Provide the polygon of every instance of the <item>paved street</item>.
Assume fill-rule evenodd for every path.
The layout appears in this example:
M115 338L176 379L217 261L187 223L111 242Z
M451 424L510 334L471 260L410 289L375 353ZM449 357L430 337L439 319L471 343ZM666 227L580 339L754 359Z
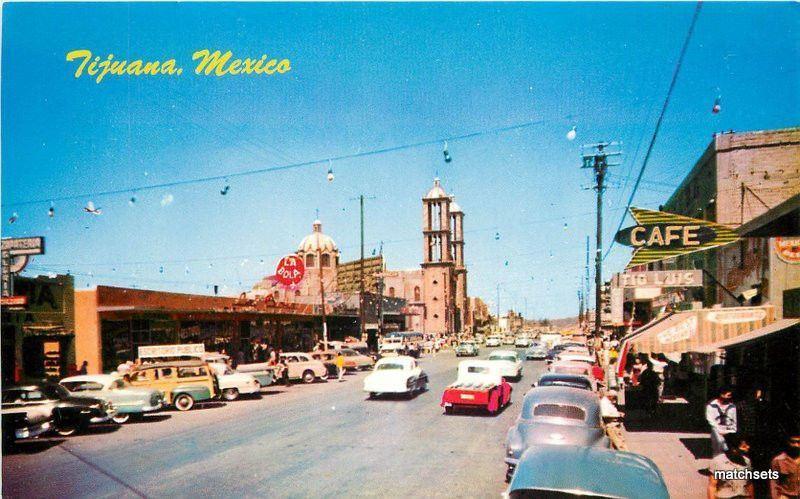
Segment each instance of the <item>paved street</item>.
M163 496L204 494L210 496L401 496L498 497L504 488L503 444L505 433L519 413L521 397L545 365L543 361L526 362L523 380L513 385L512 404L498 416L472 415L444 416L438 404L443 388L455 379L457 360L450 351L435 358L425 357L420 360L430 379L429 390L411 400L396 399L368 401L361 389L365 372L346 376L346 381L266 389L263 397L182 413L170 411L118 427L99 428L91 434L35 443L3 459L3 495L35 497L57 494L61 496ZM489 352L483 348L481 358Z

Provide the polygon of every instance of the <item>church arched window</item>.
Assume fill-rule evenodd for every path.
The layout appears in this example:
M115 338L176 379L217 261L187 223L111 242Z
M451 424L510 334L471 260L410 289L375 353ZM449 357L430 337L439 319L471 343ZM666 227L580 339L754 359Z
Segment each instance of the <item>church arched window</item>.
M419 285L414 288L414 301L418 302L421 301L421 293Z
M321 267L325 267L326 268L330 267L331 262L330 255L331 254L325 253L321 255L320 261Z
M395 297L395 289L394 287L390 287L388 292L390 297Z
M315 255L311 254L307 254L305 258L305 265L308 269L315 266Z

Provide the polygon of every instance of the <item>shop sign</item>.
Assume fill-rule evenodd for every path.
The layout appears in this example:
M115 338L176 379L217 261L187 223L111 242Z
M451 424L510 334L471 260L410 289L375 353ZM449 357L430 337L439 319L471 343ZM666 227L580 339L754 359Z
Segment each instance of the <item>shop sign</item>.
M12 256L31 255L38 255L44 253L44 237L28 237L26 238L6 238L2 239L1 244L2 252L7 253Z
M138 346L138 358L144 358L170 357L191 356L202 356L205 352L205 345L201 343L199 344L188 344L166 345Z
M305 271L305 266L302 258L297 255L289 255L282 258L279 262L276 269L275 277L278 282L284 286L289 287L298 285L304 277Z
M678 324L667 329L657 334L657 338L660 344L669 344L688 339L697 331L697 316L692 316Z
M637 224L619 231L615 236L615 242L635 248L634 253L627 267L628 268L711 248L731 243L738 240L738 235L729 228L709 221L663 212L631 207L630 211Z
M21 296L5 296L0 299L0 306L7 307L25 307L28 302L28 296Z
M678 270L676 271L659 271L629 272L619 273L614 275L614 286L624 288L655 287L702 287L702 270Z
M795 264L800 264L800 238L792 238L776 237L774 242L775 246L775 250L779 258L786 263Z
M721 324L731 324L762 321L767 315L766 310L762 308L762 309L729 310L721 311L711 311L706 314L706 319L711 322Z

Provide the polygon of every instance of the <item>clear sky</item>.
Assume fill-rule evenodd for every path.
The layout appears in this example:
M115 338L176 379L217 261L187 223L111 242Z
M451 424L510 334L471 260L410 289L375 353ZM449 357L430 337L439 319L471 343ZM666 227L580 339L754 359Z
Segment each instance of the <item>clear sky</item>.
M691 3L401 4L6 3L2 10L2 236L45 235L48 254L34 258L27 274L71 271L79 288L102 284L205 293L216 283L228 294L238 293L272 272L279 256L294 251L318 212L325 231L337 241L344 261L359 257L358 194L375 197L366 201L366 251L369 256L381 240L389 268L415 268L422 259L421 199L437 174L464 210L469 293L494 303L498 282L502 309L514 307L538 318L576 314L576 294L584 266L585 238L594 232L594 197L589 172L580 170L580 145L601 140L623 140L623 164L612 168L612 186L607 193L605 238L610 242L649 141L696 4ZM771 129L799 125L800 4L704 3L689 50L635 205L654 208L665 201L708 144L714 131ZM326 182L327 164L230 180L230 193L220 196L225 180L138 192L132 206L129 193L54 203L55 217L48 218L49 203L18 205L25 201L120 189L326 158L522 123L541 119L537 126L449 143L453 161L445 165L439 144L333 163L335 181ZM108 77L99 85L86 77L75 79L64 54L79 47L123 60L176 58L185 71L181 77ZM291 59L292 71L282 76L199 77L193 74L192 52L205 48L231 50L239 57L272 56ZM623 269L630 252L617 246L606 261L605 275ZM103 210L99 217L81 211L89 199ZM716 96L722 96L722 113L710 113ZM574 124L579 137L572 143L564 135Z

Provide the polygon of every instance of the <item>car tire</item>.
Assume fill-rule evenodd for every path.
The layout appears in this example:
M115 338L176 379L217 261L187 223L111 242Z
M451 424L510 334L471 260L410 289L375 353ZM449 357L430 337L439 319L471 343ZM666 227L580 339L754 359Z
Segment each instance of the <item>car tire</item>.
M127 422L130 418L131 414L128 413L124 414L118 414L112 418L113 421L118 424L123 424Z
M375 392L369 392L368 395L368 399L375 399L377 397L377 393Z
M452 406L445 406L444 411L446 415L452 415L454 412L454 407Z
M78 432L78 425L64 424L55 427L55 432L60 436L71 436Z
M227 388L222 391L222 398L227 401L232 401L236 400L239 396L239 392L238 389L234 388Z
M174 407L178 410L183 412L191 410L194 405L195 401L190 395L186 394L179 394L173 402Z
M302 379L303 382L309 384L314 382L316 377L315 376L314 372L311 370L307 370L303 372Z

